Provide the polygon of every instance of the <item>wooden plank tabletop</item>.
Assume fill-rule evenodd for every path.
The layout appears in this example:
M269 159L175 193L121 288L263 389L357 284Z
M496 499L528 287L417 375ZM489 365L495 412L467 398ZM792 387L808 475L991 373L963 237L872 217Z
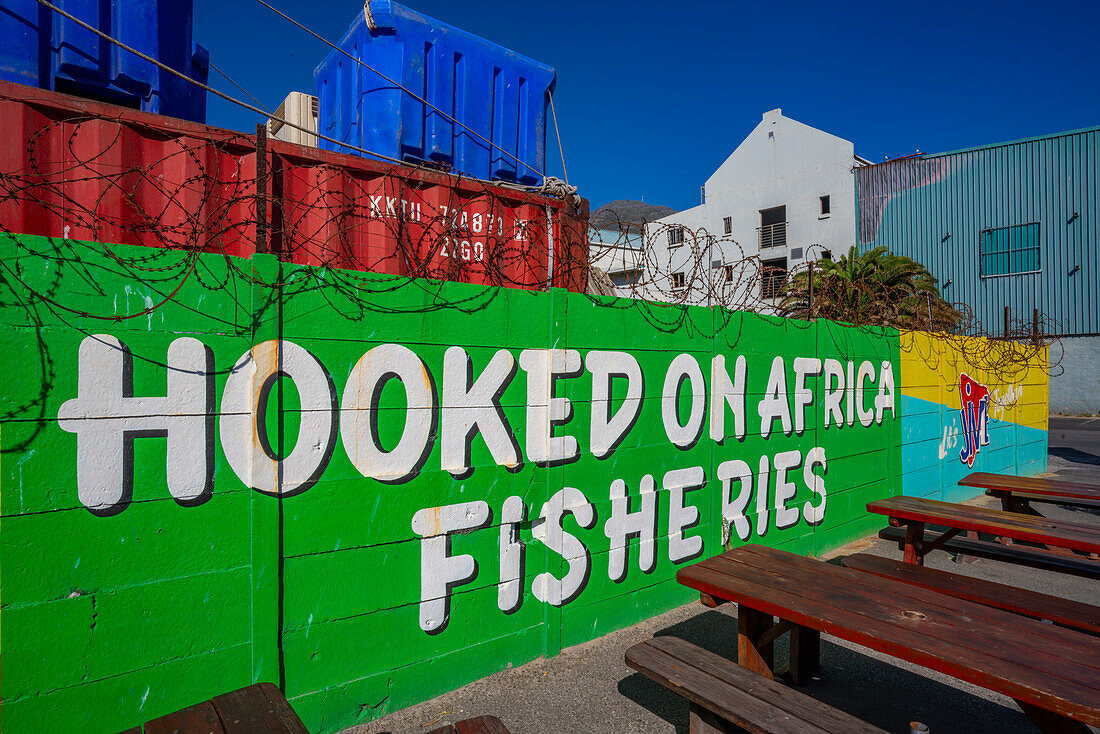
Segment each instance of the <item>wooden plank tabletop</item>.
M845 557L842 562L845 567L900 580L912 585L987 605L1100 634L1100 607L987 580L946 571L905 563L899 560L860 553Z
M1087 500L1100 500L1100 485L1072 482L1061 480L978 472L967 475L957 483L963 486L976 487L996 491L1023 492L1031 494Z
M915 497L898 496L868 503L867 510L896 519L921 522L965 530L969 530L1084 552L1100 553L1100 529L1090 525L1050 520L1046 518L969 505L962 505Z
M759 546L744 546L679 570L678 582L718 599L731 601L938 671L1090 725L1100 725L1100 638L930 591L901 582Z

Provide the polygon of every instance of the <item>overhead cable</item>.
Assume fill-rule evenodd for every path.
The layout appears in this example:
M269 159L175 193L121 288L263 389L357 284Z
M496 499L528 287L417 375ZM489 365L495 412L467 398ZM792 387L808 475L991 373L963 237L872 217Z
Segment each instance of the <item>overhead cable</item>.
M412 97L441 115L448 120L461 127L519 164L531 169L541 176L545 175L540 169L525 162L426 100L397 81L387 76L328 40L309 28L273 6L265 0L255 0L262 5L283 18L358 64L378 75L387 82L399 88ZM369 2L364 8L369 13ZM369 22L373 24L373 19L368 15Z

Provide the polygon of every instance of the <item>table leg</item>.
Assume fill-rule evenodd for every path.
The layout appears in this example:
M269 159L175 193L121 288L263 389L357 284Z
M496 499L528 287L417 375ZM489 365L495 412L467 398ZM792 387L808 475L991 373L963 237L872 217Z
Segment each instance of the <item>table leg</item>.
M1045 734L1090 734L1090 728L1082 723L1043 708L1017 700L1016 702L1026 715L1039 730Z
M758 644L760 637L774 625L773 617L739 603L738 610L738 663L744 667L770 679L774 679L773 669L774 665L773 643Z
M792 684L803 685L819 673L820 647L820 631L802 626L795 626L790 633L790 666L789 670Z
M691 702L689 714L689 734L742 734L744 730L725 720L705 708Z
M924 564L922 550L923 550L924 530L925 523L917 521L908 521L906 524L906 533L903 559L905 563L923 566Z

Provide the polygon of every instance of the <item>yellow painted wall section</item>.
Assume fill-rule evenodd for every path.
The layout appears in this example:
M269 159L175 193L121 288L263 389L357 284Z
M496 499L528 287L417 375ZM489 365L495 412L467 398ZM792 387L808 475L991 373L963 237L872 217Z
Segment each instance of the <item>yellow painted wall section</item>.
M911 331L900 331L900 390L903 396L941 404L957 410L960 406L959 375L963 372L990 390L990 418L1041 430L1047 430L1049 397L1049 348L981 338Z

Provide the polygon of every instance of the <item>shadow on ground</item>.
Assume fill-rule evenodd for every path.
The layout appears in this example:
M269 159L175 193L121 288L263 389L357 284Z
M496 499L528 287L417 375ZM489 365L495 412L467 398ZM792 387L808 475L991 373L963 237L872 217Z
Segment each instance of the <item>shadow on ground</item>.
M1048 450L1048 454L1062 459L1071 463L1100 466L1100 456L1073 448L1063 447L1053 447Z

